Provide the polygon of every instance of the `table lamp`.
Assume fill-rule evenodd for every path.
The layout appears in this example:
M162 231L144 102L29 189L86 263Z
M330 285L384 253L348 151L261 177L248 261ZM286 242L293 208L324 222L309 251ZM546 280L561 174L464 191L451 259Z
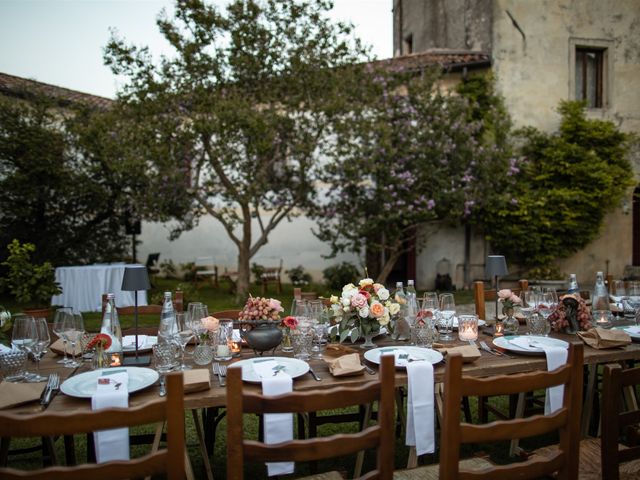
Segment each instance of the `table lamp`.
M496 304L495 315L497 320L499 318L498 311L498 301L499 301L497 293L499 290L499 277L507 275L508 271L505 257L502 255L488 255L485 268L486 277L494 279L494 283L496 292Z
M135 357L125 357L123 363L126 366L142 366L150 364L150 356L139 356L138 349L138 299L137 292L140 290L146 290L150 289L150 283L146 266L140 265L129 265L125 267L121 291L134 291L134 311L135 333Z

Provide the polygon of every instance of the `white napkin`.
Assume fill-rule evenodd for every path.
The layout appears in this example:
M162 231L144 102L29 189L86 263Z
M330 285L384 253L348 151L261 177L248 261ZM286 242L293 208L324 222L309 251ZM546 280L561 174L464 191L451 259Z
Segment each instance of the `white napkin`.
M135 349L135 335L128 335L124 336L122 342L123 348L128 348ZM138 335L138 347L139 349L144 347L147 341L147 335Z
M554 346L547 346L543 345L542 347L545 352L547 363L547 370L551 371L567 363L568 350L565 348ZM547 389L545 401L545 415L553 413L562 407L564 391L564 385L558 385L560 386L551 387Z
M128 408L128 374L126 370L114 370L114 372L98 377L96 393L92 397L92 409L97 410L108 408L117 407ZM121 428L94 432L94 438L96 458L97 463L102 463L114 460L129 460L129 429L125 427Z
M427 361L418 361L406 364L408 380L407 411L406 446L415 446L417 455L435 452L435 420L434 384L433 365Z
M292 376L281 370L277 372L278 363L275 360L253 361L253 368L256 373L262 380L262 394L272 396L287 393L292 391ZM293 414L289 413L277 414L264 414L264 440L266 444L273 444L293 440ZM294 462L267 462L268 476L282 475L289 474L294 472Z
M535 352L539 352L542 348L542 344L532 344L530 340L527 336L522 336L511 339L509 339L509 343L517 346L525 350Z
M419 358L414 357L409 354L406 350L399 348L384 348L379 351L381 355L394 355L394 362L396 367L406 367L410 362L410 360L418 360Z

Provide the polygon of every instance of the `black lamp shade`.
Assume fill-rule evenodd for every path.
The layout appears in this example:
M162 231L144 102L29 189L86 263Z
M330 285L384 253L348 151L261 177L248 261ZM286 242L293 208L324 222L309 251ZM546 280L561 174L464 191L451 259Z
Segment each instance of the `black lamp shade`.
M496 276L500 276L501 277L507 275L508 271L505 257L501 255L491 255L487 257L486 268L485 272L487 278L492 278Z
M130 265L125 267L121 291L132 291L147 290L151 287L146 266L141 265Z

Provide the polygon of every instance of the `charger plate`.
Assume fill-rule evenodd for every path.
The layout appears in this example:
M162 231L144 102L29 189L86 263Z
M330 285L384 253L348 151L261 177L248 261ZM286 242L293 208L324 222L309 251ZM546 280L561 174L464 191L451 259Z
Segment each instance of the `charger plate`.
M566 341L550 337L530 335L516 335L512 336L494 337L492 343L496 346L515 353L530 355L544 355L544 349L540 346L553 346L557 347L568 348L569 345ZM530 342L528 349L514 343L513 340L518 338L523 338Z

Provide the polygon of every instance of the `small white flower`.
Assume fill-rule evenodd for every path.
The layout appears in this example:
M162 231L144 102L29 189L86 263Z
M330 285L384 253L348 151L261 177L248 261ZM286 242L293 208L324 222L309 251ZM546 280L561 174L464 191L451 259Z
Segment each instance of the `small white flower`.
M330 303L333 304L339 303L338 302L338 297L335 295L331 295L330 299Z
M350 306L351 302L350 298L348 297L342 297L341 300L342 305L345 307L346 307Z
M388 308L389 308L389 313L392 315L396 315L400 310L400 305L396 303L391 303Z
M352 289L356 288L354 284L350 283L343 287L343 292L349 291L350 290L354 290Z
M366 286L373 285L374 283L374 281L370 278L367 278L360 280L359 285L361 288L365 288Z
M383 287L379 289L378 288L377 294L380 300L385 301L388 299L389 299L390 294L389 290Z
M348 306L344 306L343 309L344 312L350 312L350 307Z
M378 319L378 323L382 326L387 325L390 321L390 319L388 311L383 316Z
M358 312L358 315L362 318L367 318L369 315L369 307L367 306L363 306L365 307L360 308Z

